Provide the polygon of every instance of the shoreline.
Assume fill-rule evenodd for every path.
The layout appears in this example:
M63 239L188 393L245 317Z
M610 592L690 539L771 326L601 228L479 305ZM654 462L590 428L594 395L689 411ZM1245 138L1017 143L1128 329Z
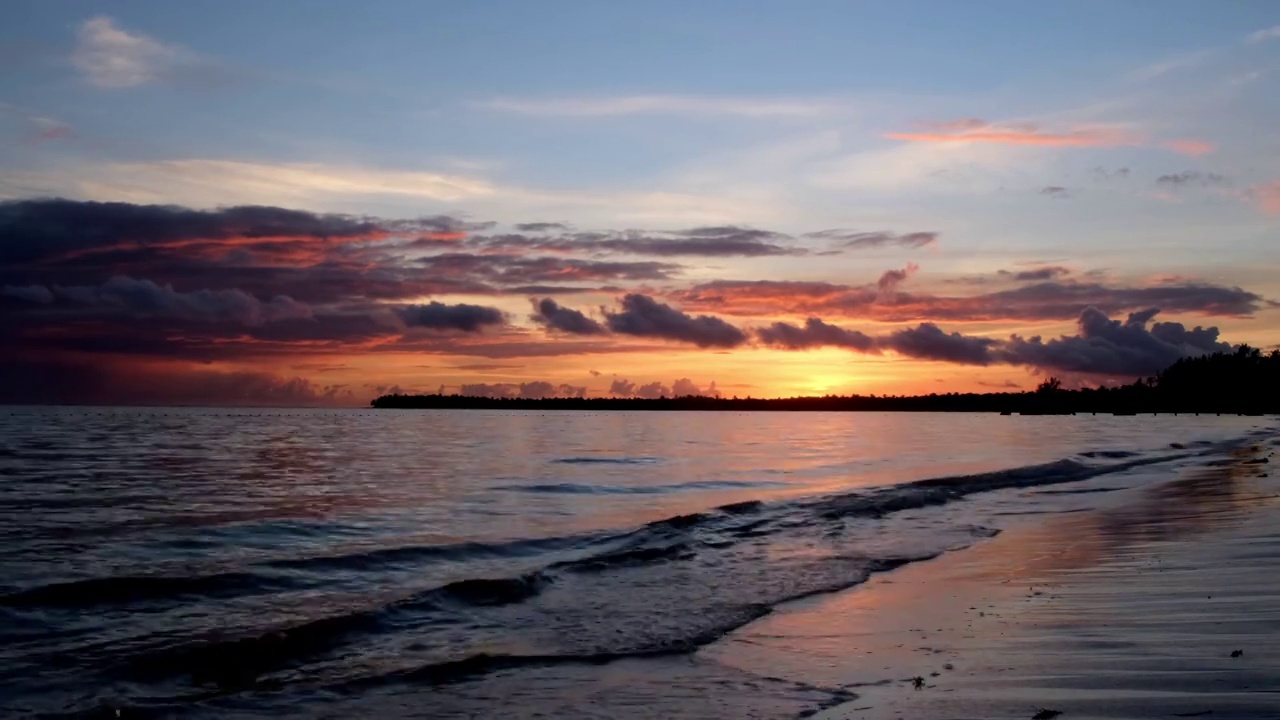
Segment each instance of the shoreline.
M846 591L794 602L700 650L700 658L751 674L840 689L855 697L807 715L825 720L877 720L883 718L1030 718L1041 709L1057 710L1067 719L1184 717L1243 718L1280 717L1280 536L1272 530L1280 520L1280 481L1269 468L1280 440L1268 437L1234 453L1229 462L1183 469L1170 479L1115 493L1084 489L1099 498L1094 508L1015 519L997 537L927 562L905 566ZM924 679L924 689L913 690L913 677Z

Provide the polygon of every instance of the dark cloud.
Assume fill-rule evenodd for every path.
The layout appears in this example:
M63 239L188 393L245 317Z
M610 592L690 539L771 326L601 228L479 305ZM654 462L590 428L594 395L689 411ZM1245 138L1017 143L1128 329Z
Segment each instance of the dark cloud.
M4 293L46 304L56 300L72 305L118 310L140 317L168 317L215 322L230 321L253 325L284 320L312 317L312 308L287 296L277 296L266 303L238 289L179 292L169 285L161 285L149 280L117 275L98 287L75 286L69 287L55 286L51 289L38 286L4 289Z
M1215 327L1188 329L1180 323L1156 323L1149 331L1145 325L1160 311L1154 308L1130 314L1125 321L1113 320L1100 310L1090 307L1080 315L1077 335L1044 340L1038 336L1027 339L1015 336L1005 343L1000 354L1003 362L1028 366L1045 371L1128 377L1154 375L1181 358L1231 349L1230 345L1218 341L1219 330Z
M844 229L829 229L804 234L805 238L837 241L844 247L854 249L864 249L886 247L920 248L936 244L940 235L936 232L916 232L900 234L884 231L867 232Z
M1046 186L1040 189L1039 194L1056 199L1069 199L1072 195L1071 191L1062 186Z
M1190 312L1215 316L1245 317L1277 304L1247 290L1189 280L1141 287L1111 286L1096 282L1060 280L1034 283L1012 289L973 295L951 296L896 291L888 294L875 285L854 286L812 282L750 281L715 281L672 293L686 307L711 310L724 314L749 316L780 313L830 315L890 322L929 321L1047 320L1077 318L1083 309L1093 306L1107 313L1122 313L1156 306L1171 312Z
M662 233L631 230L619 231L569 233L556 236L510 234L475 237L472 243L489 250L530 251L594 254L621 254L659 256L751 257L807 254L805 249L781 244L791 239L787 235L770 231L732 226L717 226Z
M557 257L539 257L462 253L446 253L419 258L418 261L428 273L449 278L466 278L504 285L521 285L530 283L617 280L664 280L679 272L681 266L668 263L645 261L638 262L604 261Z
M635 384L625 379L617 378L612 381L609 392L614 395L629 397L634 395L636 388Z
M987 365L993 362L992 347L998 345L999 341L977 336L968 336L953 332L948 334L932 323L923 323L916 327L897 331L879 341L878 345L908 357L926 360L942 361L961 364Z
M1072 274L1071 269L1061 266L1046 266L1027 270L1019 270L1015 271L1003 270L998 271L998 275L1021 282L1054 280Z
M29 285L27 286L5 286L0 289L1 294L35 303L46 304L54 302L55 298L53 292L46 287L41 285Z
M875 339L859 331L848 330L826 323L815 317L809 317L803 327L777 321L768 327L756 329L756 336L763 344L789 349L805 349L819 347L841 347L863 352L877 352L877 344Z
M694 396L713 397L720 397L721 394L714 381L704 388L695 383L688 378L680 378L675 381L672 386L672 394L676 397Z
M505 322L504 314L496 308L467 304L450 305L434 301L424 305L412 305L398 308L395 312L407 326L437 330L452 330L464 332L478 332L486 326L499 325Z
M373 235L384 230L375 220L343 215L325 215L267 206L240 206L207 211L168 206L73 201L61 199L12 201L0 203L0 263L25 263L79 251L108 248L128 243L142 246L192 240L281 237L348 238Z
M1193 171L1184 171L1177 173L1158 176L1156 184L1179 189L1190 186L1200 186L1205 187L1229 185L1229 181L1226 177L1216 173Z
M735 347L747 342L747 336L742 330L718 318L709 315L691 316L642 294L629 294L622 299L622 312L612 313L606 312L607 326L615 332L644 337L655 337L692 343L700 347Z
M609 331L600 323L588 317L582 312L561 306L549 297L533 301L534 312L531 316L532 320L548 328L576 335L600 335L605 334Z
M899 285L919 270L919 266L914 263L909 263L904 268L885 271L877 281L877 288L883 293L893 293Z
M560 231L568 231L572 229L568 224L553 222L532 222L530 223L519 223L514 226L518 231L523 232L538 233Z

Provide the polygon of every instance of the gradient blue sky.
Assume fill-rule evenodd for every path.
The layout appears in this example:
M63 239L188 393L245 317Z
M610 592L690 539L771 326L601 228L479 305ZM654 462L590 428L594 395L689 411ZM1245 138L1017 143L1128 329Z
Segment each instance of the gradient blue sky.
M476 2L126 2L9 2L0 16L0 199L59 197L206 208L250 204L396 218L440 214L500 224L558 221L582 230L674 231L710 225L766 229L794 236L827 229L937 233L938 241L920 249L879 245L864 252L755 258L722 256L684 265L685 284L731 279L872 283L885 270L913 265L910 287L938 295L1015 268L1065 266L1073 278L1133 287L1185 282L1244 288L1264 298L1280 298L1280 5L1264 0L1030 3L1024 2ZM1280 329L1275 308L1265 304L1249 315L1206 312L1232 341L1268 344ZM1019 318L959 332L1069 334L1072 322ZM462 383L460 373L403 374L396 378L423 386ZM520 329L528 297L495 299ZM745 361L725 373L755 377L738 384L774 387ZM828 366L824 389L844 387ZM533 365L512 382L547 375ZM774 319L804 319L782 306ZM916 368L908 385L936 372ZM808 387L788 379L778 393Z

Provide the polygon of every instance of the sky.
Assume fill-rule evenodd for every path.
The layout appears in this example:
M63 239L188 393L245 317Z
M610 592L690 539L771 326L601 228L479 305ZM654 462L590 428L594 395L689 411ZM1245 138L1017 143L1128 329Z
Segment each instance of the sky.
M924 0L681 3L332 1L12 1L0 11L0 402L299 405L362 405L383 392L438 392L520 397L577 396L911 394L1029 389L1051 374L1074 386L1133 382L1179 359L1245 344L1272 349L1280 339L1280 9L1270 0L1025 2Z

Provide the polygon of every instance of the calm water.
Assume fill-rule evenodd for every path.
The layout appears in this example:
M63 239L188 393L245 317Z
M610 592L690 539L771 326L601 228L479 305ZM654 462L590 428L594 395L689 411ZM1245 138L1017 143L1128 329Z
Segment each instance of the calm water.
M405 717L574 716L789 716L837 697L840 690L786 685L699 664L694 651L790 599L852 587L871 574L978 541L996 532L1004 515L1069 508L1072 495L1036 491L1057 482L1149 482L1181 464L1200 463L1273 420L1261 418L852 414L381 412L0 408L0 713L142 716L401 716Z

